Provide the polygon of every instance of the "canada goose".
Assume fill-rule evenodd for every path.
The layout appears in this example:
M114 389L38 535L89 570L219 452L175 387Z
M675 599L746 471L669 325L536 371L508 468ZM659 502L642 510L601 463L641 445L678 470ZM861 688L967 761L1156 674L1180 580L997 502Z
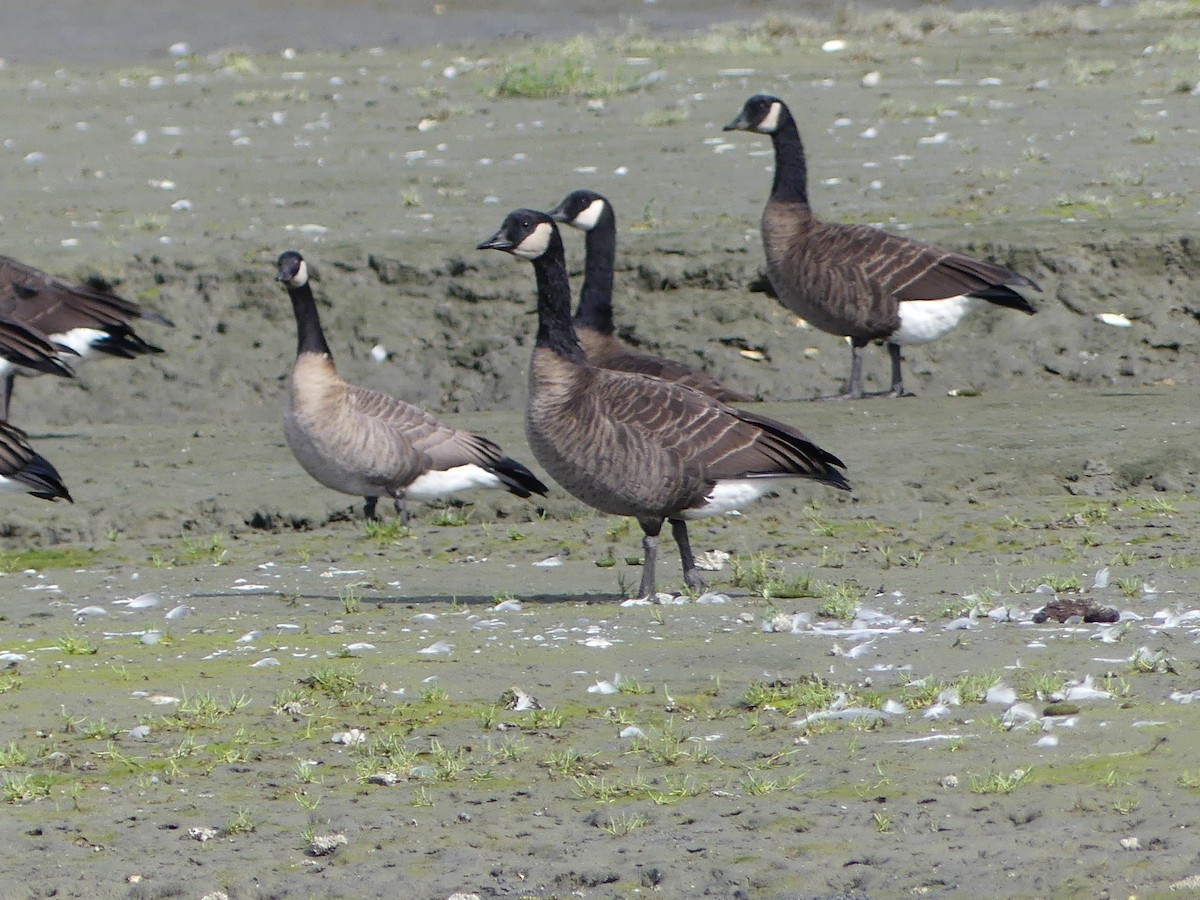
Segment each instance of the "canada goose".
M54 501L61 498L73 502L55 467L31 448L24 431L6 422L0 422L0 491L27 493L39 498Z
M805 154L796 124L787 106L775 96L757 95L748 99L739 115L724 130L742 130L771 135L775 157L774 185L762 217L762 235L770 282L780 302L817 328L851 338L852 367L844 398L862 398L862 348L873 340L886 340L892 367L891 396L906 396L901 373L901 345L931 342L956 326L977 298L1032 314L1037 310L1013 288L1040 289L1034 282L1003 267L868 226L821 222L811 211L807 195Z
M616 240L616 221L611 202L601 195L589 190L576 190L569 195L548 214L557 220L586 232L585 276L574 318L576 335L590 363L601 368L645 374L686 384L723 402L745 402L754 399L749 395L727 387L711 376L682 363L635 351L624 344L614 334L612 297Z
M407 519L406 498L425 500L445 497L460 490L475 487L501 487L521 497L546 494L548 488L523 465L502 455L500 448L491 441L444 424L420 408L373 390L346 383L338 374L320 325L306 262L297 251L286 251L278 258L277 279L287 287L298 327L298 353L291 374L284 420L285 437L298 462L315 480L336 491L365 497L364 514L373 520L378 497L392 497L398 513Z
M174 325L169 320L113 293L86 285L69 283L9 257L0 256L0 318L16 321L38 331L63 348L62 355L83 358L94 352L124 358L133 358L139 355L162 352L161 348L148 343L133 331L131 322L141 319L169 326ZM28 369L11 367L4 373L4 386L0 404L0 418L7 419L16 374L32 374Z
M837 468L845 465L786 424L730 406L689 387L648 376L599 368L589 363L577 339L570 312L570 292L561 237L551 216L524 208L510 213L497 233L477 247L495 249L532 262L537 279L538 327L530 368L526 431L536 459L569 493L602 512L636 518L644 533L644 565L639 591L644 598L656 594L655 567L659 535L664 521L669 521L680 552L685 583L694 590L704 586L690 548L686 521L737 509L773 489L781 477L808 477L848 491L849 485Z
M0 373L6 376L18 370L30 370L58 375L64 377L73 377L73 371L60 357L64 354L75 354L70 349L50 341L45 335L18 322L0 317Z

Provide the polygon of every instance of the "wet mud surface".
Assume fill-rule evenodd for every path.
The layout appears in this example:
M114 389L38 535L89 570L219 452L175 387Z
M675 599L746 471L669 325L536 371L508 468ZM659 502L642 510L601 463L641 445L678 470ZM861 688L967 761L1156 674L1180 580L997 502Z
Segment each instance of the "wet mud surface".
M856 18L840 24L731 29L680 42L634 37L538 49L522 41L450 48L203 57L133 66L2 68L5 252L60 275L99 278L177 322L138 329L167 351L154 358L85 364L72 382L46 377L18 382L12 415L71 486L74 506L10 497L3 516L0 755L5 870L32 896L390 897L401 883L415 896L955 896L982 889L1004 896L1156 896L1197 879L1196 649L1200 451L1196 450L1197 319L1195 47L1200 21L1184 7L1138 7L1138 15L1100 10ZM745 511L693 527L696 551L714 551L709 595L650 605L620 604L640 575L637 525L597 515L556 489L540 506L489 492L441 508L416 504L410 528L364 529L358 501L315 486L289 456L278 421L296 335L285 293L272 281L277 253L295 246L312 262L329 344L348 379L400 395L487 435L532 464L520 427L534 310L529 268L473 249L516 206L550 207L577 186L608 194L619 216L618 317L630 343L706 367L847 461L851 496L800 484ZM754 286L763 264L756 226L771 176L767 142L719 130L760 89L789 100L809 152L812 201L822 216L881 225L1000 260L1041 284L1036 317L983 310L942 342L906 351L911 400L811 403L840 389L850 356L842 340L809 329ZM566 53L601 76L593 97L492 97L503 71ZM1116 609L1120 622L1032 621L1036 609L1070 601ZM869 350L868 389L887 387L886 353ZM676 555L664 546L659 584L680 589ZM576 273L583 241L565 235Z

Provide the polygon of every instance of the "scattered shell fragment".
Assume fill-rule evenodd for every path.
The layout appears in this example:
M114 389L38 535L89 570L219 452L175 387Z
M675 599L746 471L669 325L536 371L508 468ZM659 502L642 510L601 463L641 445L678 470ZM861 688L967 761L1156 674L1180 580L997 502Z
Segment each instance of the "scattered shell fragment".
M451 653L453 649L453 645L443 641L438 641L416 652L420 654L427 655L446 655Z
M164 615L168 621L175 621L180 620L188 616L191 610L187 605L179 605L174 608Z
M309 848L310 854L314 856L324 856L332 854L340 847L349 843L344 834L339 832L325 835L315 835L310 839Z
M1014 689L1002 683L991 686L986 692L985 697L985 702L993 704L999 704L1007 706L1016 702L1017 694Z
M957 776L953 774L949 774L939 779L939 785L945 789L952 789L957 787L959 782Z
M861 80L862 87L873 88L878 86L881 82L882 77L880 71L872 71L864 75Z
M1098 321L1104 324L1116 327L1129 327L1134 323L1123 314L1113 313L1100 313L1095 316Z
M367 777L368 783L386 786L392 786L399 782L399 776L391 772L380 772Z
M88 606L76 610L74 614L77 619L83 619L93 617L101 617L107 615L107 610L99 606Z
M365 732L357 728L352 728L345 732L339 732L332 735L330 739L331 743L353 746L365 743L367 740L367 736Z
M127 610L134 610L154 608L161 604L161 595L156 592L147 592L131 599L117 600L112 601L114 605L121 605L125 606Z
M186 834L188 838L202 842L207 841L218 836L220 832L218 829L210 826L193 826L188 829Z
M1113 696L1110 692L1094 687L1092 676L1088 675L1081 682L1069 685L1063 693L1061 699L1069 701L1075 701L1099 699L1109 699Z
M129 733L130 737L135 739L142 740L148 738L151 733L151 728L146 725L138 725L131 729Z
M731 555L729 552L717 549L713 549L700 554L695 557L695 564L697 568L707 571L719 571L723 569L726 562L730 559Z
M552 556L533 563L532 566L545 569L554 568L564 565L561 558L557 556Z
M831 39L824 42L821 47L822 51L828 53L839 52L846 49L847 45L846 41L842 39Z
M250 665L251 668L267 668L281 665L280 661L274 657L266 657Z
M543 708L539 701L531 695L514 686L503 693L500 699L501 704L508 709L518 711L534 710Z
M1141 849L1140 840L1135 836L1129 836L1131 837L1122 838L1119 843L1122 849L1128 851L1136 851Z

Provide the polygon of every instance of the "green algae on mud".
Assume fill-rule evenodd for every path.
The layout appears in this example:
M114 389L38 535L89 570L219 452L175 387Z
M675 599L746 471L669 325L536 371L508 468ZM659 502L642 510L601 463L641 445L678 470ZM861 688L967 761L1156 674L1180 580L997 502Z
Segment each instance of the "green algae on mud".
M530 100L486 98L504 64L560 51L521 45L183 61L139 71L11 66L0 71L0 111L29 177L4 182L8 252L60 274L100 273L177 321L160 359L90 365L69 385L41 379L19 385L15 416L69 482L77 504L8 504L3 541L11 554L46 554L4 576L0 754L5 872L47 895L140 896L155 892L394 897L399 877L419 896L732 895L779 897L980 891L1030 896L1161 893L1195 875L1190 820L1196 786L1189 621L1200 562L1197 493L1194 203L1179 187L1194 158L1193 98L1177 87L1194 73L1194 5L1141 5L1135 10L1052 10L957 17L937 11L819 27L773 22L667 44L630 36L568 47L606 74L663 72L634 93ZM315 487L290 458L277 423L294 334L270 261L292 243L312 257L332 345L346 376L424 404L521 455L520 410L531 329L532 281L469 250L511 207L552 203L583 180L611 196L620 215L621 335L641 346L706 365L847 461L853 496L798 485L737 516L697 524L694 544L732 554L709 578L727 602L618 607L619 585L637 583L637 532L555 491L542 505L481 493L450 509L417 508L410 529L365 530L356 500ZM842 220L879 221L1013 264L1046 288L1037 317L985 314L908 361L921 398L836 405L782 402L830 392L845 372L842 342L804 328L751 285L762 262L755 228L768 180L765 143L720 141L716 129L757 89L775 90L801 111L819 209ZM1048 598L1041 585L1137 614L1115 628L1027 623L1021 616ZM876 635L841 619L856 605L906 623ZM1034 710L1025 722L986 696L1001 684ZM132 612L112 601L158 592L160 606ZM786 629L797 613L847 634ZM1055 699L1085 677L1098 699ZM827 36L846 39L846 52L821 52ZM541 708L508 709L518 690Z

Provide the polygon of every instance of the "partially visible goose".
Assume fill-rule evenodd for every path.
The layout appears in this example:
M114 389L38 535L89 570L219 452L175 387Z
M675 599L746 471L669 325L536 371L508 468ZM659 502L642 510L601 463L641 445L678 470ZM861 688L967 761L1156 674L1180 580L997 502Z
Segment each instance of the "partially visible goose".
M1037 311L1015 288L1041 290L1033 281L998 265L863 225L828 223L817 219L809 207L805 155L795 120L782 100L765 94L749 98L738 116L724 130L742 130L771 135L775 157L774 185L762 217L762 234L770 283L782 303L818 329L851 338L852 366L844 398L862 398L862 348L871 341L885 340L892 360L892 396L906 396L901 371L901 346L932 341L954 328L978 299L1031 314Z
M36 330L63 347L64 357L84 358L94 353L125 358L163 351L134 333L131 323L139 319L169 326L173 324L167 319L111 292L80 284L69 283L9 257L0 256L0 318L13 320ZM15 375L33 373L24 368L11 368L4 372L3 394L0 398L0 417L7 420Z
M519 496L544 495L548 489L525 466L509 458L491 441L442 423L426 411L382 393L347 383L338 374L322 331L305 261L297 251L285 251L278 259L277 280L286 285L298 326L298 352L291 374L284 420L285 436L296 459L315 480L336 491L365 497L364 514L373 520L378 497L391 496L399 513L406 518L405 498L424 500L442 498L469 487L503 488Z
M31 371L55 374L64 377L73 377L73 371L60 357L65 354L74 355L74 351L52 342L43 334L20 323L0 317L0 374L8 378L18 371Z
M61 498L73 502L55 467L31 448L24 431L6 422L0 422L0 491L27 493L39 498L54 501Z
M536 459L569 493L602 512L636 518L644 533L645 560L639 591L644 598L656 594L655 570L659 533L668 520L680 552L685 583L694 590L704 586L690 547L686 521L737 509L777 487L781 478L807 477L847 491L850 487L837 468L844 464L788 425L730 406L686 386L643 375L599 368L589 363L577 339L570 312L570 293L562 240L553 219L543 213L522 208L509 214L497 234L478 245L480 249L495 249L532 262L537 279L538 327L530 368L526 431Z
M611 202L598 193L588 190L577 190L568 195L560 204L548 213L551 217L585 232L585 276L574 318L576 335L590 363L601 368L645 374L686 384L723 402L744 402L754 399L750 395L727 387L711 376L682 363L635 351L615 337L612 304L616 239L616 221Z

